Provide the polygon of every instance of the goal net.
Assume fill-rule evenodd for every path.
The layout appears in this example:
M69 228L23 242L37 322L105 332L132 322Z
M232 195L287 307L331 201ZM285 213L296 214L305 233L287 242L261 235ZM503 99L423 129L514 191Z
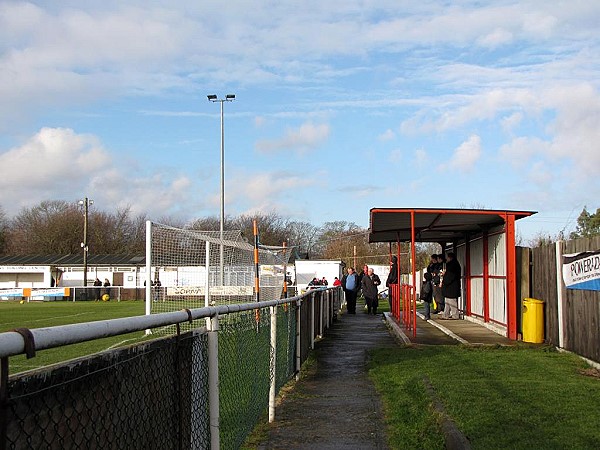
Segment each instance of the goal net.
M258 255L259 288L257 293L255 288L256 270L254 246L243 239L240 231L224 231L222 240L220 231L202 231L172 227L152 222L146 222L146 300L150 299L146 306L146 313L159 313L217 305L278 299L282 297L283 285L290 251L284 247L259 246Z

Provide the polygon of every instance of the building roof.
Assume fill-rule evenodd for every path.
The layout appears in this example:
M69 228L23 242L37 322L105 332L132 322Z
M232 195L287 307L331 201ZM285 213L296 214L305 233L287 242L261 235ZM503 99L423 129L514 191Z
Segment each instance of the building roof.
M34 255L0 256L0 265L38 265L61 266L83 266L83 254L70 254L66 255ZM141 266L145 265L145 255L88 255L87 266Z
M463 240L467 234L475 234L494 227L504 225L508 215L514 215L515 220L530 216L537 212L531 211L497 210L477 209L446 209L412 208L371 208L370 213L370 219L369 242L404 242L411 241L411 217L414 216L415 242L428 242L445 243Z

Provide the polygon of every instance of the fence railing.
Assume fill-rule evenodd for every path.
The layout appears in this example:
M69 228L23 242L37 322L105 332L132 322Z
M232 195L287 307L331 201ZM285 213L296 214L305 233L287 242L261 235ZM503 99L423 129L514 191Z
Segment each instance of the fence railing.
M334 321L343 301L341 288L315 290L293 298L233 305L224 305L135 317L35 329L18 329L0 334L0 449L43 448L69 449L74 448L165 448L239 448L264 411L268 409L270 422L275 419L275 394L299 369L316 340ZM9 357L25 353L30 358L45 349L122 334L173 325L177 331L173 335L124 348L111 350L37 370L9 376Z

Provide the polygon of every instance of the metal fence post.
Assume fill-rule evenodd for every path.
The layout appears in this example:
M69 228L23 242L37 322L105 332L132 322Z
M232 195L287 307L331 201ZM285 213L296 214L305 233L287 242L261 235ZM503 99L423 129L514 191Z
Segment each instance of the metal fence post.
M209 394L209 413L211 450L219 450L220 446L219 405L219 378L218 355L218 337L219 323L218 314L210 319L210 327L208 331L208 372Z
M324 333L324 320L325 316L324 311L324 295L327 291L324 291L320 293L319 298L319 302L320 306L319 311L319 337L322 337Z
M315 293L313 292L310 297L311 303L310 324L310 348L314 350L315 336L315 331L314 333L315 327Z
M300 380L301 356L301 308L302 300L297 300L296 303L296 363L296 381Z
M270 337L270 378L269 401L269 423L273 423L275 420L275 409L276 387L276 365L277 343L277 306L270 306L270 313L271 324Z

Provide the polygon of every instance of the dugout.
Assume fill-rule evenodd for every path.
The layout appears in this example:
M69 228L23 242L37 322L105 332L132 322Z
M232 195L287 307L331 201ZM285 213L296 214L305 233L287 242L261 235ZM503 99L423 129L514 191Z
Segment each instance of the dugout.
M421 282L415 277L419 268L415 267L416 251L414 245L418 242L440 244L443 253L454 252L462 268L462 300L461 304L464 316L473 318L486 324L493 324L501 328L508 338L516 340L518 335L518 320L520 299L518 299L515 233L515 221L536 214L530 211L464 209L393 208L371 208L370 216L369 242L386 242L399 244L403 242L411 242L411 270L408 284L414 287L404 292L411 292L412 307L412 317L404 318L416 334L416 285ZM400 251L397 258L400 262ZM399 271L402 264L398 264Z

